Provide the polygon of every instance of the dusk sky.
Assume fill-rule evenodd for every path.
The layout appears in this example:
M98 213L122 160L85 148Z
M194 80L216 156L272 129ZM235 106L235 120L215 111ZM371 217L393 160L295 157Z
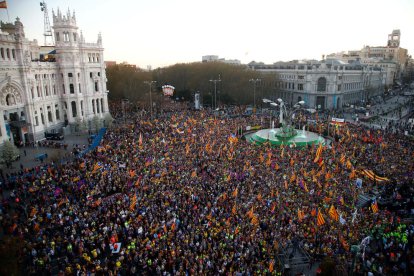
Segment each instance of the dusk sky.
M221 58L230 59L237 59L244 63L252 61L261 61L267 63L297 59L321 59L322 55L341 51L361 49L364 45L377 46L386 46L387 37L393 29L401 29L401 47L408 49L410 56L414 51L414 1L410 0L387 1L383 0L311 0L291 0L287 1L267 0L248 1L240 0L211 0L207 1L183 0L47 0L51 24L53 24L52 11L59 9L66 14L68 8L75 11L79 30L83 31L86 42L96 42L98 33L102 33L105 60L125 61L143 68L150 64L153 68L182 63L201 61L202 55L217 55ZM43 14L40 10L39 0L8 0L8 13L12 21L19 17L24 25L26 36L31 40L36 39L43 45ZM0 20L8 21L7 10L0 10Z

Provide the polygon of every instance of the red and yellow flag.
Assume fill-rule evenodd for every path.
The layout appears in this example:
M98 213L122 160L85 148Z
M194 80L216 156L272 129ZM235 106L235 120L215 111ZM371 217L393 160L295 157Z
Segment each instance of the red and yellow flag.
M236 187L237 188L233 191L232 195L235 199L237 197L238 193L238 188Z
M318 211L317 220L317 225L320 226L326 223L325 222L325 221L320 210Z
M336 221L339 221L339 215L334 206L332 204L329 210L329 214L332 219Z

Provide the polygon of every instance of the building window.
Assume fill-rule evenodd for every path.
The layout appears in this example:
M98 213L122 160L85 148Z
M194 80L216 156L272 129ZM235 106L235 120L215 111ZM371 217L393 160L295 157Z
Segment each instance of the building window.
M100 72L99 72L97 74L100 78Z
M40 97L41 97L40 92L39 86L36 87L37 91L37 96Z
M44 119L44 115L42 112L41 115L41 121L44 126L45 123Z
M73 41L76 42L77 40L77 34L75 33L73 33Z
M53 122L52 116L52 112L50 111L48 111L48 118L49 122Z
M63 83L62 88L63 90L63 94L65 94L65 85Z
M56 41L60 41L60 36L59 32L56 32L55 35Z
M92 99L92 105L93 113L95 114L96 113L95 108L95 101L96 100Z
M104 113L104 110L103 99L101 99L101 112Z
M8 47L6 50L6 55L9 60L10 58L10 51Z
M80 79L80 73L77 73L78 78Z
M340 85L342 84L338 84L338 91L341 91L342 86Z
M96 58L96 62L99 62L99 55L97 55Z
M71 82L70 87L70 93L73 94L74 94L74 86Z
M91 71L90 73L90 78L94 77L93 76L93 73Z
M49 96L49 93L48 88L49 87L45 86L45 92L46 96Z
M96 81L95 84L95 91L98 92L99 90L98 85L98 81Z
M326 87L327 81L325 77L322 77L318 79L317 86L317 91L320 92L324 92L326 91Z
M69 78L73 77L73 74L72 73L68 73L68 77L71 77Z
M0 51L2 59L4 59L5 58L4 53L4 48L1 48Z
M79 90L79 93L83 93L81 91L81 84L79 82L78 86Z
M60 120L60 115L59 111L58 106L54 107L57 109L55 111L56 117L57 118L55 119Z
M338 76L339 80L342 80L342 76Z
M298 90L303 91L303 84L298 84Z
M35 116L35 125L38 126L39 126L39 123L38 116Z
M88 54L88 58L89 64L91 61L91 56L92 55Z
M100 113L100 110L99 99L96 99L96 107L97 113Z
M12 57L15 61L16 58L15 53L15 49L12 49Z
M299 75L298 78L299 79L304 79L304 76L303 75Z
M82 99L80 103L81 110L81 114L83 117L84 114L83 107L83 103Z
M72 118L73 116L74 118L78 116L77 115L76 103L77 102L73 101L71 103L72 114Z
M56 95L56 88L54 84L53 87L53 95Z

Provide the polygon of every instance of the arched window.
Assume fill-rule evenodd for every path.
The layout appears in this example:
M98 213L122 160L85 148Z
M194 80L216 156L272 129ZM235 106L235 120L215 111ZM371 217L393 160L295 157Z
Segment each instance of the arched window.
M325 77L322 77L318 79L317 86L317 91L320 92L324 92L326 91L326 87L327 81Z

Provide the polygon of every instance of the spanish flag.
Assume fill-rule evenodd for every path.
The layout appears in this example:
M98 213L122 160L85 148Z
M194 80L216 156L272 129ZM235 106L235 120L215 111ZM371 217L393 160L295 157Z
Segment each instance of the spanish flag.
M318 212L317 219L317 225L320 226L326 223L325 222L325 221L323 217L321 211L320 213L320 209Z
M7 2L5 1L1 1L0 4L0 9L7 9Z

